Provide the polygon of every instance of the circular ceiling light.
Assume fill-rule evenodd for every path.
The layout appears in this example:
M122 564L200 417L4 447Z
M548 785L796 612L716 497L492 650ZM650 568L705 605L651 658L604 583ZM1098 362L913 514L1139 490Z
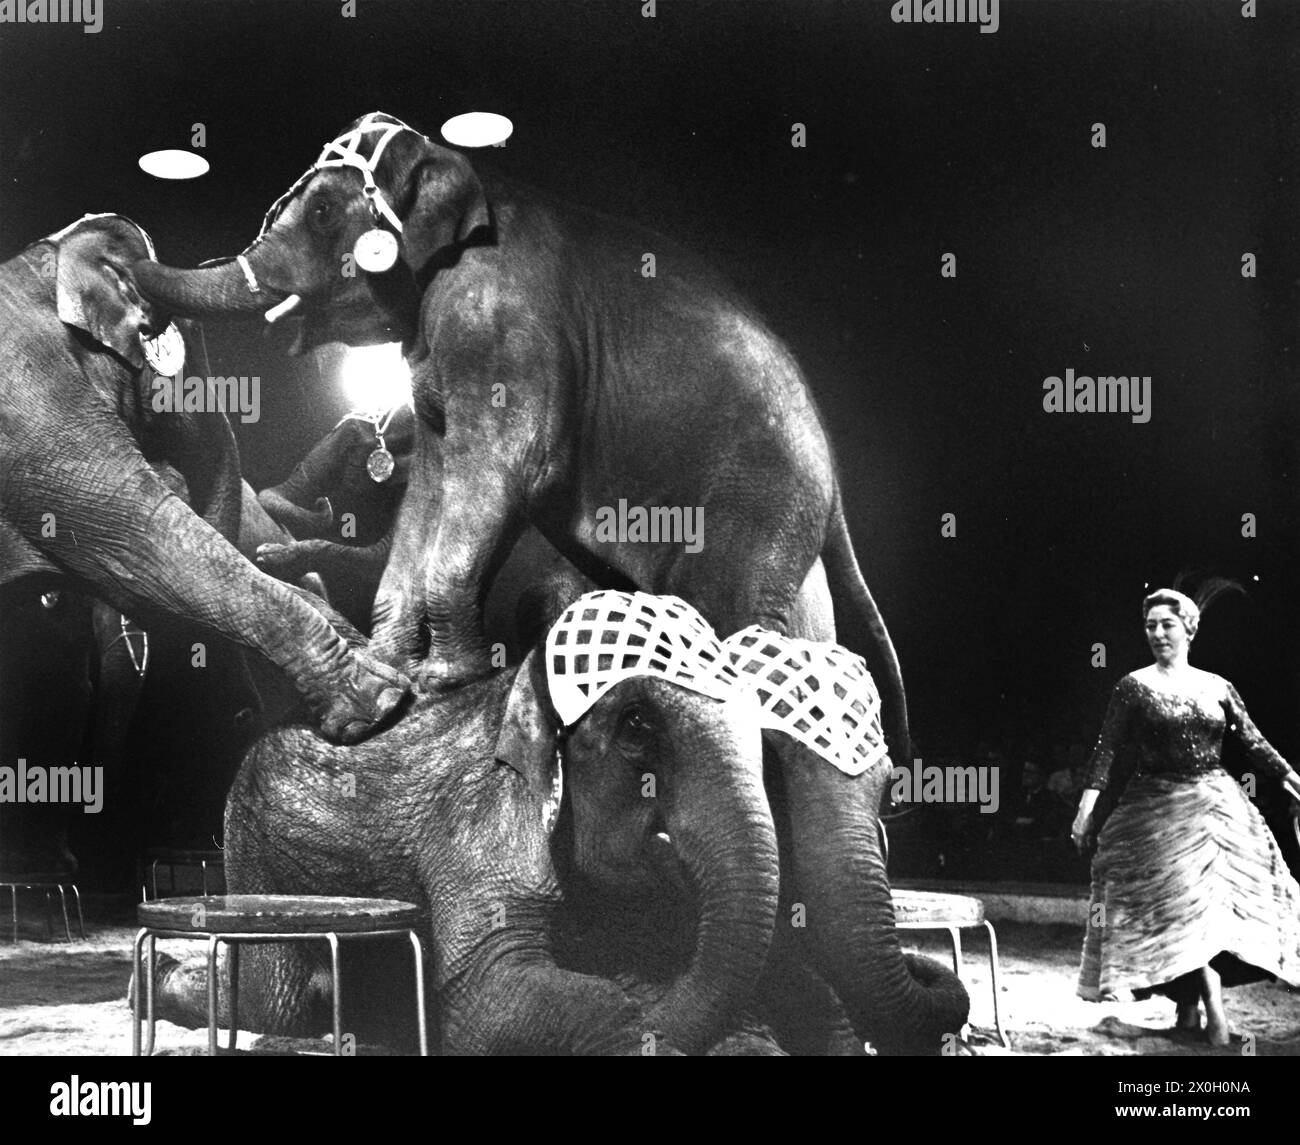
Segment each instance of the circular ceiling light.
M453 145L467 147L483 147L501 144L511 135L513 128L511 120L503 115L487 112L468 112L450 118L442 125L441 132L444 139Z
M140 168L147 173L158 178L175 180L192 179L207 173L209 164L207 160L192 152L176 149L166 149L147 153L138 160Z

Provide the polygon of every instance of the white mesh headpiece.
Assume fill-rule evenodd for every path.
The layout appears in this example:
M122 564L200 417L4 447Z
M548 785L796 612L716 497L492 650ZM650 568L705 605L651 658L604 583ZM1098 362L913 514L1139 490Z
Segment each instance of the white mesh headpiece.
M622 680L639 675L656 676L700 694L724 700L734 695L734 685L720 644L712 628L695 609L678 597L609 591L587 593L570 606L548 632L545 651L550 699L562 723L567 727L579 720L607 690Z
M761 705L763 727L785 732L849 775L859 775L888 755L880 720L880 696L862 658L837 645L790 638L753 625L728 637L722 644L742 687L753 687Z

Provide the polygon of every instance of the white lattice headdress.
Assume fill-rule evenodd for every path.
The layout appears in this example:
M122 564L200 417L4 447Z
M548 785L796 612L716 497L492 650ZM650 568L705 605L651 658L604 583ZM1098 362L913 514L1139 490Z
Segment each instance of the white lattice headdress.
M546 670L551 703L564 726L571 726L585 714L604 693L620 681L639 675L657 676L692 691L721 700L734 696L734 684L723 650L712 628L694 608L677 597L605 590L589 593L576 600L551 628L546 641Z
M760 702L763 727L784 732L850 775L859 775L888 755L880 720L880 696L862 658L837 645L790 638L753 625L730 636L722 645L742 688L753 688Z

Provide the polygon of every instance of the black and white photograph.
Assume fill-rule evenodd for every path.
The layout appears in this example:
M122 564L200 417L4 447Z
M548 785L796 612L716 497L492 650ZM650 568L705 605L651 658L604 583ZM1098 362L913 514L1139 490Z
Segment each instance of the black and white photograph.
M1096 1122L1241 1120L1287 1095L1274 1057L1300 1057L1300 96L1300 2L1266 0L0 0L0 1056L27 1060L22 1105L31 1115L159 1124L204 1081L163 1082L155 1057L854 1056L887 1084L902 1057L999 1058L993 1068L948 1062L943 1073L1084 1089ZM241 1071L274 1088L287 1068L266 1060Z

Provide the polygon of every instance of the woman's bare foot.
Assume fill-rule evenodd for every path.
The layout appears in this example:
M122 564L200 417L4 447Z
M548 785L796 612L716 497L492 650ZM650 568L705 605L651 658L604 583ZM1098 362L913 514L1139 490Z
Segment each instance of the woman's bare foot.
M1224 1010L1220 975L1208 965L1201 968L1201 992L1206 1012L1205 1039L1211 1046L1229 1046L1231 1038L1225 1008Z

